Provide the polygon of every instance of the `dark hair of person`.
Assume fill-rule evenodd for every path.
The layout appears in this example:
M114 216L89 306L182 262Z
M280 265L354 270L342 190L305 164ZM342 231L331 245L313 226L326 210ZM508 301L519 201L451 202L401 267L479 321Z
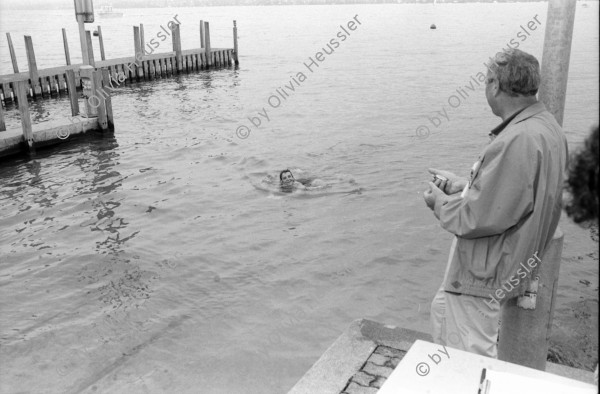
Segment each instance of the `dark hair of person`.
M496 54L489 68L493 75L498 80L500 90L513 97L520 96L534 96L537 94L541 81L539 61L532 55L517 49L509 49Z
M289 172L293 176L292 172L288 169L284 169L286 170L281 171L279 175L280 181L282 181L282 176L284 173Z
M599 128L595 127L585 141L583 148L578 151L570 160L567 188L570 194L570 199L565 208L568 216L572 218L574 222L580 223L598 219L599 211L599 199L598 195L599 177L600 173L599 168Z

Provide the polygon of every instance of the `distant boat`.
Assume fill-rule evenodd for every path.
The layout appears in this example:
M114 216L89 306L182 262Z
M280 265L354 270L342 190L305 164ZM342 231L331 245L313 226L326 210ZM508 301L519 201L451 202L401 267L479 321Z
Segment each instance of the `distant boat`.
M93 36L99 36L99 34L98 30L94 30L93 32Z
M430 29L436 29L437 28L435 24L431 24L430 27Z
M120 12L114 11L112 5L107 5L109 6L102 6L100 11L98 13L99 16L105 18L109 18L122 17L124 13Z

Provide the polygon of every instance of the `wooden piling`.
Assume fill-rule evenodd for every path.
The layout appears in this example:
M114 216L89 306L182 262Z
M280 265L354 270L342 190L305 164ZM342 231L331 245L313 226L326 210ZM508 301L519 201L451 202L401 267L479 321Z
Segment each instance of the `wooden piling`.
M202 20L200 20L200 47L201 49L205 48L205 33L204 28L205 30L204 21Z
M90 66L95 67L95 62L94 58L93 49L92 38L90 30L86 30L86 39L88 54L88 61Z
M16 93L18 104L19 111L21 116L21 121L25 143L27 149L30 154L35 154L35 148L32 129L31 119L27 99L27 95L28 81L19 81L15 83L16 87Z
M66 30L65 28L62 28L63 41L65 54L66 62L67 65L71 65L70 55L68 43L67 39Z
M142 61L143 68L142 66L144 78L149 79L150 79L150 70L149 66L148 61Z
M233 22L233 40L234 46L233 53L233 57L235 65L239 65L238 56L238 45L237 26L235 19Z
M82 87L84 100L85 110L85 115L88 117L98 117L98 105L95 103L100 99L96 95L94 88L93 73L94 69L95 68L89 65L85 65L80 67L79 73L82 81Z
M105 52L103 43L103 39L102 30L100 25L98 25L98 36L100 49L101 59L103 62L105 59Z
M111 97L109 94L104 100L106 115L107 126L108 130L114 130L114 122ZM105 88L110 85L110 75L107 69L100 69L101 73L102 85Z
M138 66L141 66L142 64L141 60L143 55L140 38L140 30L138 26L134 26L133 28L134 32L134 53L135 61Z
M209 22L205 22L205 52L207 56L207 67L211 67L213 62L212 61L211 45L210 38Z
M155 69L153 60L146 61L147 64L148 62L148 75L150 80L153 80L155 76Z
M4 114L4 109L1 103L0 104L0 132L2 131L6 131L5 119Z
M177 68L177 72L180 73L183 69L183 63L181 43L180 34L180 24L174 24L174 28L172 30L173 52L174 50L176 57Z
M19 72L16 55L15 53L13 44L10 33L6 32L8 42L11 59L14 73L19 73Z
M78 96L76 88L75 74L72 69L66 70L66 75L68 91L70 101L71 109L72 116L77 116L79 113L79 107Z
M106 98L111 96L102 88L102 70L95 70L91 72L92 76L91 80L92 88L92 95L98 103L97 107L98 123L102 131L106 131L108 128L108 124L106 108Z
M140 24L140 41L142 53L144 55L146 54L145 45L144 26L143 24Z
M31 86L34 96L40 95L42 94L37 67L31 36L25 36L25 45L27 54L29 73L30 80L31 82Z

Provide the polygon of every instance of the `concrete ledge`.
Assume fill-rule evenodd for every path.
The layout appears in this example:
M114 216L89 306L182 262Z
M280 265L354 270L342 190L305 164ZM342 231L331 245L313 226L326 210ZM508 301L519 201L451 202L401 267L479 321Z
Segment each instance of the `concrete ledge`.
M375 394L392 371L417 339L432 342L431 335L424 333L388 325L365 319L353 321L349 327L325 352L309 370L287 394L321 394L360 393ZM561 376L585 382L594 384L594 373L548 362L545 371Z
M319 359L289 392L289 394L339 394L345 389L349 382L362 368L378 346L382 345L401 350L406 353L416 339L421 339L431 341L431 336L415 331L397 327L383 325L370 320L360 319L352 323L349 327Z
M33 138L35 147L42 147L62 143L68 140L71 136L85 133L92 130L99 130L98 117L88 118L84 118L79 116L73 118L73 122L67 120L43 122L38 124L32 125ZM26 152L26 146L22 129L9 129L0 133L0 158Z
M362 366L376 348L376 342L364 337L361 330L364 320L359 320L352 323L348 329L343 333L338 338L333 344L289 392L289 394L339 394L345 387L348 381Z
M567 366L547 362L546 367L546 372L565 377L573 379L592 384L595 384L594 377L594 373L592 372Z

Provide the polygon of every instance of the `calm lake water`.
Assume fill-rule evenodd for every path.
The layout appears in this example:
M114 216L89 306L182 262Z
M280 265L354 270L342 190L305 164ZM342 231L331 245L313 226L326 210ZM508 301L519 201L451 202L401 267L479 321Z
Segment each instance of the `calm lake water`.
M547 3L507 4L467 4L179 8L125 10L124 18L101 21L108 57L133 56L132 24L144 23L148 40L178 14L184 49L199 46L198 20L210 20L213 47L231 47L232 20L238 20L241 67L180 76L121 88L113 99L115 135L85 138L39 154L34 160L15 159L0 165L0 391L7 393L144 392L211 393L286 393L353 320L363 318L428 332L429 304L442 278L451 240L421 200L430 167L447 168L465 176L488 140L487 132L501 121L490 113L481 87L473 82L487 57L502 49L536 14L541 23L519 46L541 60ZM564 123L571 149L575 149L598 119L598 2L577 9ZM27 12L0 10L0 33L12 32L21 69L27 68L22 35L32 35L39 68L63 64L61 27L67 28L73 61L77 61L78 38L73 11ZM561 225L566 234L555 321L568 318L571 305L581 299L598 299L597 247L586 232L563 218ZM270 180L287 167L298 177L318 177L332 186L320 192L280 194ZM311 72L304 65L356 15L361 24ZM66 98L31 103L35 123L68 116L70 110ZM1 73L12 71L5 38L1 38ZM15 106L7 108L8 127L19 127ZM430 138L418 139L414 130L423 125L430 127ZM248 139L237 138L236 129L243 124L251 129ZM427 119L438 111L447 115L437 127ZM272 97L278 88L288 94L279 105ZM450 99L461 87L469 97ZM260 127L253 126L248 117L262 118ZM167 39L157 51L171 50Z

